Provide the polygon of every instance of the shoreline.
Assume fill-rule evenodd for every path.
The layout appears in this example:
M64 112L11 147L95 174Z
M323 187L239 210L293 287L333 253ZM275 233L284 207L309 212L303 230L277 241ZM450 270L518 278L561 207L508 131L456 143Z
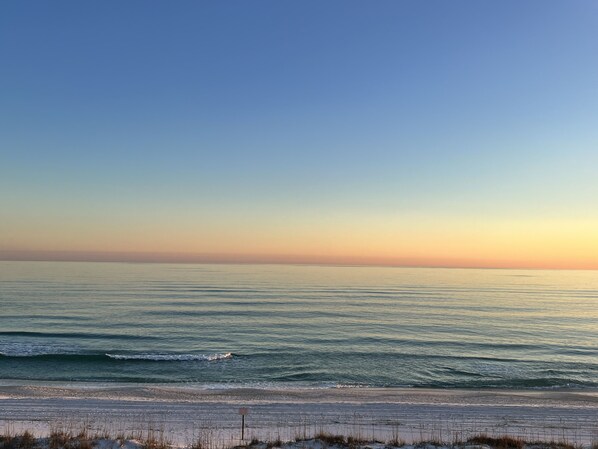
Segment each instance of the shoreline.
M372 388L296 389L274 390L247 388L211 390L199 389L193 386L123 385L34 384L9 385L0 381L0 425L21 429L29 428L41 436L58 423L90 422L99 427L117 432L135 432L150 426L159 427L178 444L187 444L199 429L210 428L216 441L228 444L238 438L239 407L248 407L248 435L262 440L291 440L299 436L308 437L320 432L359 436L385 440L396 431L408 442L427 438L448 441L481 433L545 440L562 439L588 445L598 439L598 391L576 390L449 390L402 388Z
M526 389L474 388L387 387L339 386L335 387L305 386L295 386L288 384L279 387L270 385L259 386L235 384L136 383L40 381L0 380L0 397L11 398L25 397L40 398L55 398L60 397L106 399L123 398L123 394L132 400L152 399L158 401L171 401L185 397L191 401L204 402L225 400L240 401L248 399L277 400L299 400L309 402L326 400L332 402L337 400L362 402L366 400L377 402L419 402L429 397L444 398L468 398L491 397L495 399L519 397L531 400L565 400L595 402L598 407L598 388L530 388Z
M338 401L361 402L369 400L376 402L420 402L432 397L441 398L470 398L491 397L495 400L518 397L530 400L586 401L598 405L598 388L530 388L526 389L472 388L385 387L340 386L336 387L274 386L256 386L207 384L153 383L69 382L59 381L26 381L0 380L0 397L7 398L65 398L122 399L124 394L132 400L149 399L159 401L180 400L183 396L192 401L203 402L227 400L232 401L254 400L275 401L300 400L304 402Z

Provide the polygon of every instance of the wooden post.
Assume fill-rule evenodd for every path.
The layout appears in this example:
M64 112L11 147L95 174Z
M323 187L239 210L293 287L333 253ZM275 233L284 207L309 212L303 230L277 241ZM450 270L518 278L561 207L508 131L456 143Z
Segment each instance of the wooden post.
M239 413L242 417L241 436L241 441L245 440L244 439L245 421L245 415L249 412L248 408L244 407L243 407L239 409Z

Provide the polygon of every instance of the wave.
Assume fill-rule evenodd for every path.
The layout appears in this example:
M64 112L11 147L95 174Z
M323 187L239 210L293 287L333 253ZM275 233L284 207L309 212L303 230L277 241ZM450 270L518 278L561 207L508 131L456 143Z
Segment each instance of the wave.
M12 342L10 343L0 343L0 356L7 357L32 357L50 355L70 355L80 353L80 348L74 345L64 345L48 343L28 343Z
M109 358L117 360L135 360L158 361L209 361L224 360L233 358L233 354L229 352L227 353L203 354L168 354L152 353L130 354L104 354Z
M539 377L537 378L513 378L493 381L477 380L462 382L425 382L424 383L412 385L417 388L462 389L513 389L548 390L595 389L598 387L598 383L590 380L585 381L577 379L569 379L557 377Z
M156 339L156 337L152 336L135 335L119 334L97 333L64 332L46 332L24 331L0 331L0 336L23 337L58 338L85 339L122 339L126 340L137 339L141 340Z
M20 345L17 347L11 344L11 347L0 347L0 358L11 359L32 359L54 361L86 362L135 361L162 361L166 362L191 361L214 361L232 359L234 355L230 352L224 353L198 354L188 353L184 354L168 353L125 353L121 354L111 353L91 353L79 352L73 348L57 348L49 346L28 346Z

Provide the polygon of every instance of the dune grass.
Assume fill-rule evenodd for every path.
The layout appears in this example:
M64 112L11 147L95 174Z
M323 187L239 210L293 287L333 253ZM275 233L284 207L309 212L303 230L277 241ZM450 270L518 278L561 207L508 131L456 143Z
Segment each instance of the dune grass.
M598 440L586 447L566 441L533 441L507 435L497 436L478 434L462 441L447 442L427 439L407 444L396 430L388 441L380 441L370 440L359 437L328 433L321 430L310 437L297 437L291 441L284 441L279 438L268 441L262 441L256 438L238 445L221 446L210 440L210 432L202 433L184 448L190 449L272 449L276 448L293 449L325 449L329 448L346 449L394 449L398 448L421 449L441 448L446 449L474 449L471 447L498 449L598 449ZM121 432L113 436L107 431L97 431L92 434L88 429L92 426L84 425L76 431L71 428L53 427L47 436L37 437L30 431L26 430L18 434L9 430L0 435L0 449L173 449L177 448L162 430L155 430L148 426L147 432L140 431L127 435Z

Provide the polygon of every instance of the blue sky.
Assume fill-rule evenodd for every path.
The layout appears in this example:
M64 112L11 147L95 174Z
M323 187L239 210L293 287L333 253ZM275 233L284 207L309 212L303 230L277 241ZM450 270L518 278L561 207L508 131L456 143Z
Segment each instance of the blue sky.
M209 221L215 229L231 223L263 230L259 237L249 232L239 241L267 238L269 226L283 239L285 223L310 222L313 229L333 223L408 219L417 228L417 216L425 221L462 220L579 220L598 224L598 176L598 5L591 1L509 1L503 2L445 1L159 2L6 1L0 5L0 79L2 86L0 109L0 203L5 217L0 250L119 250L118 244L94 248L95 227L107 224L105 240L141 223L160 221L165 227L147 234L147 250L169 251L169 243L152 247L157 234L177 232ZM358 239L370 232L363 222L351 231ZM79 225L69 239L61 233L74 219ZM189 242L189 252L205 252L201 242ZM300 234L298 249L311 237ZM218 245L209 245L208 252L219 252ZM172 243L172 250L181 251L184 246Z

